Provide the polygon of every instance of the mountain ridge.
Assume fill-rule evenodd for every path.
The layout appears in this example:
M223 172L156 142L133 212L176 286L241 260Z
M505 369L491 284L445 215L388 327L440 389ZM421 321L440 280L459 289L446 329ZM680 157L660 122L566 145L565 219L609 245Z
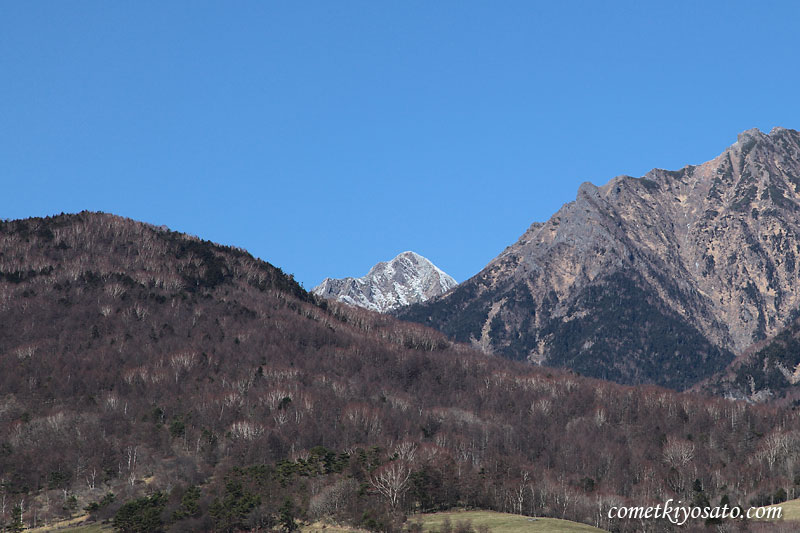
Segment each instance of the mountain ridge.
M782 329L790 312L800 305L800 288L793 282L798 276L797 256L800 252L800 133L776 127L767 135L754 128L739 134L735 143L709 162L672 171L655 168L640 178L617 176L601 187L587 182L580 185L575 200L564 205L546 222L533 223L514 244L510 245L477 274L446 295L396 312L399 317L430 325L460 340L508 357L573 368L597 377L614 374L621 383L657 383L684 388L720 370L749 345ZM599 308L594 293L603 287L619 292L641 291L646 297L639 312L642 328L632 326L619 346L609 346L610 315L601 324L591 318L608 310ZM681 360L678 380L653 372L643 377L636 367L650 357L658 361ZM660 337L654 340L644 317L658 308ZM559 345L564 334L573 337L569 346ZM632 369L624 358L636 352ZM687 341L699 345L700 355L687 345ZM675 338L674 331L682 331L690 337ZM638 306L642 299L627 298ZM605 353L591 347L604 346Z

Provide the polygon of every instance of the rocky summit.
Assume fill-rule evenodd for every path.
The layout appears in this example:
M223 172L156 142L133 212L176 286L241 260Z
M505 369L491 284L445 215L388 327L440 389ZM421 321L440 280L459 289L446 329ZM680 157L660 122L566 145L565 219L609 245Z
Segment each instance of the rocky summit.
M791 314L800 304L800 263L800 133L777 127L767 135L754 128L739 135L738 141L710 162L673 171L654 169L641 178L619 176L600 187L585 182L579 189L576 200L565 205L545 223L534 223L521 237L473 277L445 295L397 312L400 317L431 325L460 340L471 342L489 352L548 365L568 367L582 373L625 383L656 383L682 389L718 371L753 343L775 334L788 323Z
M349 277L341 279L327 278L311 291L316 295L372 310L384 312L415 303L424 302L431 298L442 294L457 285L456 281L424 257L408 250L400 254L390 261L377 263L364 277L358 278Z

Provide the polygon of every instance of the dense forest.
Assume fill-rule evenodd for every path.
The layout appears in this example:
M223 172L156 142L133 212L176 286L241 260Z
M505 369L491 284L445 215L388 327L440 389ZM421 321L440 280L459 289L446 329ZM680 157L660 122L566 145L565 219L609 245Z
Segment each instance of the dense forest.
M413 514L461 506L571 519L614 531L672 531L665 521L629 523L606 518L609 506L658 504L672 498L686 502L752 506L800 496L800 424L794 410L645 387L624 386L483 355L420 325L316 299L282 271L239 250L107 214L86 213L0 223L0 530L40 525L87 510L95 520L110 520L119 531L192 531L293 530L300 522L322 519L378 531L399 531ZM757 530L758 524L695 524L694 530Z
M797 390L796 385L800 379L800 318L795 318L789 325L773 337L755 345L741 356L724 372L700 384L696 389L717 394L741 398L747 398L752 401L769 401L773 403L800 405L800 394Z

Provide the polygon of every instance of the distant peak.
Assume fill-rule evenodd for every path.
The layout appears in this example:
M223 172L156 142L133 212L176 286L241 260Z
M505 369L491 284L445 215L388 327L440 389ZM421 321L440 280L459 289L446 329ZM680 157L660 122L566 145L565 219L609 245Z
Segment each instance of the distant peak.
M373 266L366 276L360 278L326 279L311 291L317 295L338 300L350 304L382 312L413 303L423 302L435 296L442 294L458 283L426 258L412 251L404 251L388 261L382 261Z

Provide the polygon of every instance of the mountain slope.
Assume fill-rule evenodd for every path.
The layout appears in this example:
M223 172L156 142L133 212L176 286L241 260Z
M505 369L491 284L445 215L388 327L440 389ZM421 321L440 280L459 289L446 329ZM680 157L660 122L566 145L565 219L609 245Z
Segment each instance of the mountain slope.
M431 298L442 294L457 285L456 281L437 267L427 259L411 251L406 251L387 262L381 262L372 267L366 276L360 278L326 279L311 291L316 295L372 310L383 312L414 303L424 302Z
M276 530L287 508L302 520L326 519L374 530L399 530L400 515L462 506L563 517L622 532L642 531L642 522L609 521L606 509L621 502L662 503L664 495L688 501L699 478L708 498L744 503L790 489L800 448L789 444L765 455L771 442L792 442L800 433L800 421L787 410L680 394L652 387L630 388L493 357L448 341L441 333L388 316L320 299L303 291L287 274L245 252L110 215L83 214L0 222L0 494L7 506L0 519L8 524L12 508L22 505L25 524L50 522L86 507L95 519L146 512L149 526L139 530L200 531ZM411 483L397 500L390 500L375 486L391 477Z
M478 274L441 298L397 312L400 317L430 325L462 341L470 341L488 351L545 364L572 367L588 374L628 383L659 383L682 389L719 370L753 342L780 331L791 311L800 306L800 286L795 281L800 271L800 134L777 127L768 136L754 129L741 134L737 142L718 157L700 166L688 166L678 171L654 170L639 179L621 175L600 188L585 182L579 189L576 200L563 206L547 223L536 223Z
M797 318L776 335L756 344L739 356L722 372L699 384L696 389L710 393L738 399L747 399L751 401L776 401L784 403L797 402L800 398L800 323L800 319Z

